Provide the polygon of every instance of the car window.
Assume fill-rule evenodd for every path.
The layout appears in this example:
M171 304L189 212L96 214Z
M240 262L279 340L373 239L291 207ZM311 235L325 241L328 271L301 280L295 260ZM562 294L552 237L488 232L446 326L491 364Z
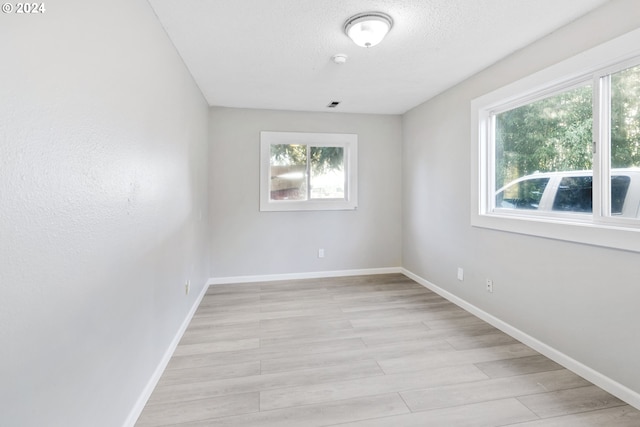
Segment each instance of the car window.
M578 177L563 177L559 185L553 205L553 210L562 211L583 212L588 213L592 212L592 176L582 176Z
M592 212L592 176L584 176L582 177L564 177L561 181L556 194L553 205L553 210L589 213ZM611 181L611 202L612 214L621 214L627 192L630 182L630 176L612 176Z
M611 176L611 214L621 215L624 203L629 186L630 182L630 176Z
M538 209L541 198L550 178L545 178L536 178L523 180L515 183L507 187L496 195L496 207L502 208L523 209Z

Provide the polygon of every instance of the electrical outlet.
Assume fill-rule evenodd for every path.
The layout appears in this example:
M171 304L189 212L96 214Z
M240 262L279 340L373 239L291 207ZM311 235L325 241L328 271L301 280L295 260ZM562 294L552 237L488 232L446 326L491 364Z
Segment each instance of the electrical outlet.
M318 249L318 258L324 258L325 256L325 250L323 248L319 248L321 249Z
M493 281L490 279L486 279L486 288L487 292L492 293L493 293Z
M464 279L464 272L463 268L459 267L457 271L457 278L459 281L463 281Z
M189 295L190 289L190 280L187 280L185 284L185 295Z

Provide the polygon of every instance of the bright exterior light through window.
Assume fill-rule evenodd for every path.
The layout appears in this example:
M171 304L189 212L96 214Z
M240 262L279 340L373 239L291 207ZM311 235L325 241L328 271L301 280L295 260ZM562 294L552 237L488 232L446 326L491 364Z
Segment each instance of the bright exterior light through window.
M261 132L261 210L266 211L291 210L338 210L355 209L357 205L357 136L350 134L328 134L281 132Z
M313 199L330 199L345 200L345 187L346 183L344 147L319 147L297 144L272 144L271 148L270 161L270 200L296 200L301 201Z
M640 218L640 213L636 210L627 207L623 210L623 205L627 203L631 206L635 197L640 197L628 191L630 184L630 177L619 172L620 170L629 169L640 174L640 65L612 74L609 79L603 78L605 85L610 85L610 121L609 126L610 152L610 164L611 168L607 177L607 184L611 190L608 204L611 210L611 214L631 218Z
M545 189L550 177L540 177L541 172L592 171L592 85L585 85L535 102L495 114L494 136L495 150L494 168L495 178L495 207L515 209L538 209ZM525 175L530 178L521 180Z

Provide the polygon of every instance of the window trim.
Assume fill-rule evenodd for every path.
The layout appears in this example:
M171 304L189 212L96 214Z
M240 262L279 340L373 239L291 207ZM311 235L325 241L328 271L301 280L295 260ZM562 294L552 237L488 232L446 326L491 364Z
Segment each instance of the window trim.
M492 210L492 196L487 189L494 187L493 177L494 147L489 142L490 119L492 112L511 109L585 83L597 84L601 77L637 64L640 57L640 28L603 44L602 44L541 71L479 97L471 101L471 226L586 244L640 252L640 236L629 233L640 233L640 220L609 216L604 219L598 215L565 214L561 215L550 215L539 212L526 212L496 209ZM606 125L602 129L594 119L594 137L598 148L594 157L593 186L607 187L609 170L608 159L609 149ZM594 97L594 117L606 118L607 111L601 111L599 98ZM603 213L599 198L594 197L593 212Z
M312 211L335 210L356 210L358 205L357 164L357 152L358 134L328 133L284 132L266 131L260 131L260 211ZM321 147L344 147L345 182L345 199L331 199L285 200L270 200L270 161L271 145L280 144L300 144L302 140L308 146Z

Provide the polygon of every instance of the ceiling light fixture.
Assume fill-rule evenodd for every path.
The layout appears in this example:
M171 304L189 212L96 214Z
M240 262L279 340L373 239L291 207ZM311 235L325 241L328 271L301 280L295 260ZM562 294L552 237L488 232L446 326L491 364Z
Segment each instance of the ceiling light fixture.
M353 16L346 21L344 27L344 31L353 41L356 45L364 47L373 47L381 42L392 27L393 21L389 15L381 12L365 12Z

